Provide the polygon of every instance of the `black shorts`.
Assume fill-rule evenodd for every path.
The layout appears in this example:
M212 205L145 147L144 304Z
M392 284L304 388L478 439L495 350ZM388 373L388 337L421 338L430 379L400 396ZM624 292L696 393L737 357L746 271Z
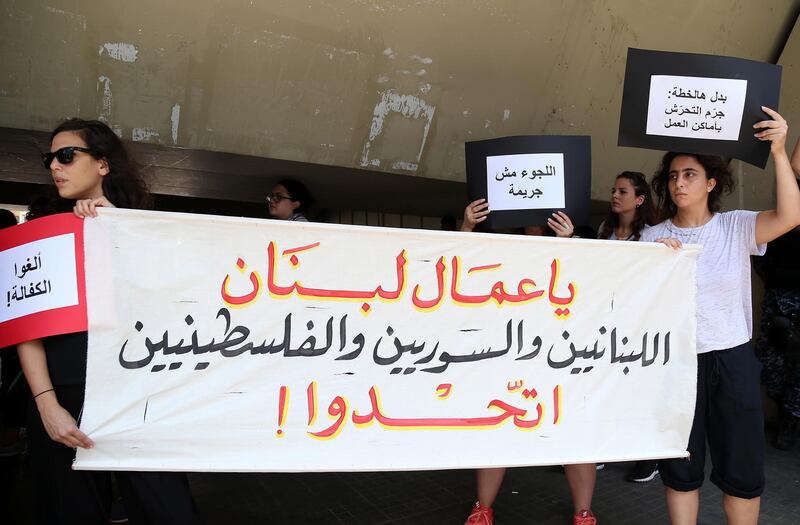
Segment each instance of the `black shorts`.
M661 479L666 486L679 491L690 491L698 489L704 481L704 469L707 440L711 455L712 468L710 480L726 494L737 497L750 499L761 495L764 488L765 446L763 412L760 384L761 366L749 342L730 349L698 354L698 375L695 413L688 446L689 458L669 459L660 461L659 467Z

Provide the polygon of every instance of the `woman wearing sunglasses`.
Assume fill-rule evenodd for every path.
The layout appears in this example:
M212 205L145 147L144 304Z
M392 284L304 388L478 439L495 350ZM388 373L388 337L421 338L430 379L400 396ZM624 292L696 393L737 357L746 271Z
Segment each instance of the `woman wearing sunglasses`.
M103 472L73 471L71 467L76 447L92 448L92 440L78 428L77 420L83 407L86 375L87 331L50 337L18 344L18 354L33 397L28 417L30 460L35 479L34 490L38 523L55 524L107 524L111 500L110 475ZM134 162L130 159L120 139L102 122L71 119L58 126L51 135L50 152L43 155L44 166L50 172L58 193L57 209L71 208L77 217L96 217L96 207L149 208L151 198ZM190 494L186 476L181 473L119 472L117 478L131 524L192 524L200 522Z
M276 184L267 196L270 217L275 219L292 221L307 222L305 215L311 204L311 194L304 184L296 180L290 179L283 179Z

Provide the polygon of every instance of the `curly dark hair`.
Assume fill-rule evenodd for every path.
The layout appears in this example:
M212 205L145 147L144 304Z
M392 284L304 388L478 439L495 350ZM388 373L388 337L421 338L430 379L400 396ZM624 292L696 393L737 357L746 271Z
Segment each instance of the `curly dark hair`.
M634 220L632 226L633 230L632 239L637 241L640 239L642 230L648 225L653 225L655 222L655 212L652 200L651 190L644 175L640 172L628 171L624 171L617 176L615 180L622 178L626 179L633 185L636 197L643 196L644 200L641 205L636 208ZM608 239L619 225L619 215L610 210L597 237L603 239Z
M722 207L722 194L729 194L735 189L735 183L727 160L719 156L677 152L667 152L663 157L659 166L651 182L652 189L658 199L658 210L661 221L673 217L677 214L677 208L671 198L669 191L669 174L671 163L675 158L682 156L693 157L704 168L707 179L716 179L716 184L708 195L708 208L712 213L720 211Z
M51 142L57 134L64 132L73 132L78 134L92 151L91 155L98 159L105 159L109 167L109 173L102 179L102 188L104 196L118 208L147 209L152 208L152 198L142 177L139 166L129 155L126 148L118 136L103 122L96 120L86 120L73 118L65 121L55 128L51 134Z

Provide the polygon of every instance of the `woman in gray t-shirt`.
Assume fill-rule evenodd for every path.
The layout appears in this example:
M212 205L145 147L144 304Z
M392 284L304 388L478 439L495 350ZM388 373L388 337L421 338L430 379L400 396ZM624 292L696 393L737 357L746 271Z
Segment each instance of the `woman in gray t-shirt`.
M690 458L662 460L659 471L665 485L668 510L672 523L696 523L699 506L699 488L703 484L706 441L711 452L712 468L710 479L724 492L724 509L730 523L734 516L737 523L757 523L764 482L764 445L762 404L759 385L760 365L750 344L752 333L752 309L750 293L750 255L763 255L767 243L800 224L800 193L785 148L787 123L776 111L761 107L770 118L754 125L756 139L770 142L776 173L777 209L763 212L733 211L720 213L722 193L732 191L734 184L727 162L715 156L669 152L665 155L652 183L665 221L644 231L641 240L660 242L678 250L684 243L703 245L703 251L697 260L697 331L698 379L694 420L688 446Z

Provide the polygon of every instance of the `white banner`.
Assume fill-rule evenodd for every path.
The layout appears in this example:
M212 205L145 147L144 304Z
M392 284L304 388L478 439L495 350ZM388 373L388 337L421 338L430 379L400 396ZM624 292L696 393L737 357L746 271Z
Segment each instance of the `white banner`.
M220 471L322 471L431 469L558 464L685 456L695 400L695 248L674 251L662 246L640 243L393 229L101 209L99 218L85 221L89 345L86 398L81 427L95 442L94 449L77 451L76 469Z

